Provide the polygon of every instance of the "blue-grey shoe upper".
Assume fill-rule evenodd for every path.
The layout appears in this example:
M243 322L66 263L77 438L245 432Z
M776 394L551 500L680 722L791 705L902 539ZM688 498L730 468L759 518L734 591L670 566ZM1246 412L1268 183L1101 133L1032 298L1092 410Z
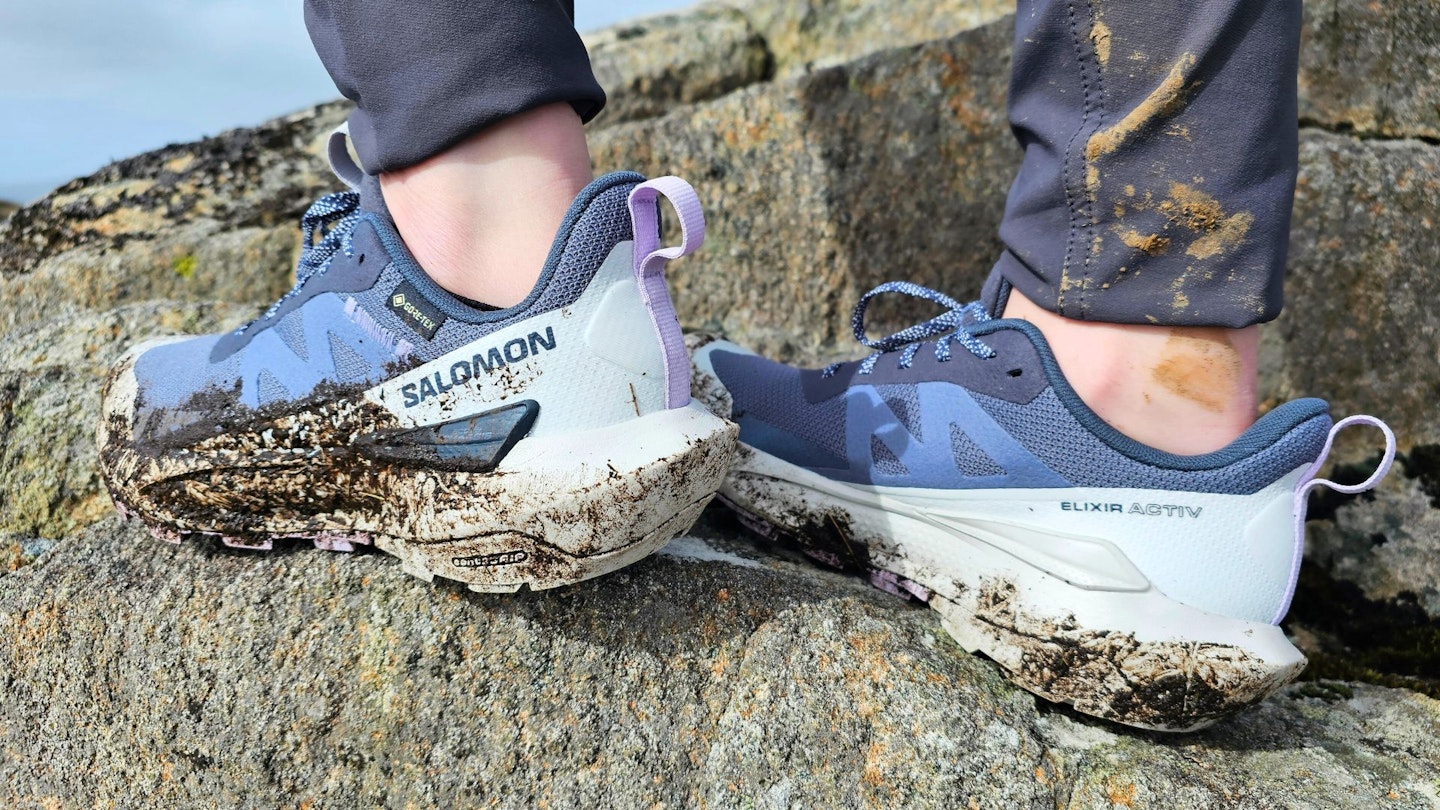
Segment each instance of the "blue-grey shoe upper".
M1317 399L1294 400L1268 413L1227 449L1201 456L1176 456L1147 447L1118 433L1084 405L1065 380L1040 333L1026 321L988 320L959 329L984 346L971 352L955 344L938 352L934 342L903 343L864 360L820 370L801 370L749 354L714 350L709 357L716 374L730 394L742 442L837 481L898 487L969 488L1125 487L1237 494L1254 493L1319 456L1331 426L1326 403Z
M568 213L534 292L521 304L504 310L486 310L469 305L437 286L415 262L394 227L372 179L360 195L332 195L316 205L335 221L330 234L306 250L296 287L264 315L236 332L158 345L136 358L135 373L138 391L135 420L137 438L163 441L170 436L188 441L196 431L221 431L225 422L325 393L366 388L514 323L576 302L616 244L633 238L627 203L630 192L643 178L630 172L603 176L582 192ZM320 247L326 248L317 266L306 266Z

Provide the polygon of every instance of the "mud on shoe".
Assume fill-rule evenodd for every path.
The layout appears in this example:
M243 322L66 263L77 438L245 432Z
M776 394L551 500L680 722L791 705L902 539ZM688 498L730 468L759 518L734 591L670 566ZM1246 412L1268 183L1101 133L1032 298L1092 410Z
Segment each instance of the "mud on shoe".
M394 555L416 576L457 579L483 591L550 588L594 577L641 559L690 526L721 483L734 450L735 429L689 398L689 361L664 281L664 264L700 246L705 225L692 189L681 180L622 173L599 178L579 195L560 229L540 280L524 303L491 311L456 298L433 283L409 254L391 222L373 178L365 178L345 154L342 131L332 143L332 166L355 190L316 202L302 221L306 242L294 289L258 319L234 333L154 342L132 349L109 375L98 434L103 475L120 511L143 519L163 539L212 534L232 546L268 549L275 538L302 538L336 551L369 542ZM659 243L659 198L669 198L683 223L682 245L666 248Z
M724 341L696 339L694 391L715 410L739 422L741 449L720 497L763 535L792 538L816 559L865 574L879 587L929 603L961 647L993 658L1017 685L1092 715L1148 729L1179 731L1200 728L1262 700L1298 676L1306 661L1278 626L1291 601L1301 561L1306 495L1320 485L1354 493L1375 486L1389 468L1396 446L1388 427L1367 416L1332 424L1325 401L1303 398L1273 409L1228 448L1203 456L1176 456L1139 444L1115 431L1085 406L1064 379L1042 335L1026 321L992 319L981 304L964 305L915 285L892 282L864 296L854 316L855 336L877 351L862 361L806 371L769 361ZM1378 426L1388 442L1381 468L1363 485L1345 488L1316 477L1337 431L1356 422ZM881 341L865 337L864 312L871 298L889 291L919 296L947 306L945 314Z

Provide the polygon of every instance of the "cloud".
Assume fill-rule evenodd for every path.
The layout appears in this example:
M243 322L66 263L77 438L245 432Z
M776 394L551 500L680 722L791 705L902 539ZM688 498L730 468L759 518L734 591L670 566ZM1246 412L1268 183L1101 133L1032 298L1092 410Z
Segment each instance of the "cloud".
M338 96L307 39L300 0L192 0L182 3L141 0L119 3L90 0L55 0L45 3L0 4L0 184L56 183L93 170L116 157L258 121Z

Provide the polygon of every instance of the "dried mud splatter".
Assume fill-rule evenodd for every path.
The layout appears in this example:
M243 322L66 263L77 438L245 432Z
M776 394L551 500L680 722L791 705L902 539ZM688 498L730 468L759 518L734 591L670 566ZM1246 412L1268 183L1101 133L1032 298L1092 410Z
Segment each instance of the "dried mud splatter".
M1141 642L1133 634L1081 628L1072 616L1057 620L1033 615L1018 607L1014 583L994 579L981 586L974 621L986 627L997 642L1017 650L1008 669L1019 684L1054 701L1071 703L1080 711L1133 725L1181 731L1202 726L1253 705L1288 683L1299 670L1275 672L1248 653L1229 645L1188 642Z
M1221 413L1235 398L1242 366L1239 354L1225 329L1203 329L1184 335L1172 333L1165 343L1162 360L1152 369L1151 379L1163 389L1176 396L1195 403L1209 412Z
M1110 58L1112 46L1112 34L1110 29L1104 22L1096 20L1090 32L1090 39L1097 59L1102 67L1107 66Z
M1195 68L1197 61L1195 54L1184 54L1172 67L1167 76L1151 94L1113 126L1096 132L1087 142L1086 151L1087 160L1094 162L1119 150L1132 138L1151 125L1173 115L1183 108L1189 96L1197 86L1189 80L1188 76Z

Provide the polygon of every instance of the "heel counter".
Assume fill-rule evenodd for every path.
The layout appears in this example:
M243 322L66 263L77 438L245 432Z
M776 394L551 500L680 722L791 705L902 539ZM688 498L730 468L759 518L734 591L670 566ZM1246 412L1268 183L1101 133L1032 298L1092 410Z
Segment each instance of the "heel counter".
M664 344L658 335L642 289L633 271L633 242L626 241L618 245L597 276L592 294L597 297L592 307L576 312L587 319L584 332L589 374L595 374L602 366L618 372L614 394L632 405L636 417L667 409L667 358Z
M637 284L662 354L665 380L665 407L673 409L688 406L690 399L690 362L677 314L665 279L665 268L668 262L692 253L704 243L705 222L700 202L692 187L679 177L667 176L641 183L631 192L629 203L634 232L633 268ZM676 211L681 229L681 244L662 248L660 231L661 221L659 202L661 197L668 199Z
M1249 552L1252 571L1245 579L1253 594L1248 598L1255 606L1246 618L1278 625L1288 611L1297 583L1304 552L1304 520L1303 503L1296 498L1307 465L1286 476L1272 494L1271 499L1246 525L1244 533L1244 546Z

